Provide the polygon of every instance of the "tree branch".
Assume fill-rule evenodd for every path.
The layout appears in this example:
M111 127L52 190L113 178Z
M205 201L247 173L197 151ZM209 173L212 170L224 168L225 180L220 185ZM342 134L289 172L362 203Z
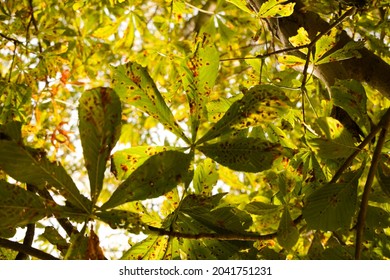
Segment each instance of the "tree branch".
M21 252L25 253L25 254L33 256L39 259L46 260L57 260L59 259L47 253L29 246L12 241L6 239L0 238L0 247L2 247Z
M365 185L363 194L359 213L357 222L355 252L355 259L361 259L362 246L364 229L366 218L369 196L369 195L373 182L379 161L381 153L383 148L390 123L390 114L386 114L386 117L384 118L384 122L373 156L369 172L367 176L367 180ZM390 112L390 109L387 111Z

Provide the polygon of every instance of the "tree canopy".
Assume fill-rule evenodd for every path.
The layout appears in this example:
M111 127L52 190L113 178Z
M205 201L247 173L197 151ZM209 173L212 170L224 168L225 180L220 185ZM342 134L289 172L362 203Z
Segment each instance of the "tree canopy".
M390 110L390 29L389 0L358 1L206 0L187 1L181 0L118 0L18 1L0 0L0 259L108 259L390 259ZM123 244L109 242L120 235Z

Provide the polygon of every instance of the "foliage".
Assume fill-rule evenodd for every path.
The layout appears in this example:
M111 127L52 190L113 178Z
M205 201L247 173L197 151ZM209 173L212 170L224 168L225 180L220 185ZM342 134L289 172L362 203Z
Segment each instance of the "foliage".
M354 258L390 259L390 182L389 93L379 92L362 80L336 79L331 86L313 74L311 68L361 58L360 50L365 46L389 64L389 2L385 0L339 6L335 1L311 1L307 9L336 24L325 32L312 35L302 26L290 37L288 48L266 29L272 19L292 16L296 4L277 1L212 0L206 1L113 0L95 1L6 1L2 0L0 11L0 259L14 259L16 250L38 258L85 259L119 258L124 259L346 259ZM39 251L11 240L21 238L22 228L37 228ZM125 235L129 244L119 244L117 248L103 246L107 233ZM366 38L365 42L356 40L334 50L343 29L357 38ZM352 17L340 16L346 10L355 12Z

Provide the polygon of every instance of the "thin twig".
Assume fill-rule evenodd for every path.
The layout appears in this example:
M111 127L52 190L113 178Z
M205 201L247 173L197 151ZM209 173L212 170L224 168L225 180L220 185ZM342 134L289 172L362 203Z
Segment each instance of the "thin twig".
M383 147L384 145L390 122L390 118L388 115L385 119L380 135L378 139L371 163L371 164L364 189L357 222L356 234L355 255L355 259L361 259L362 248L363 236L365 224L368 205L369 195L374 179Z
M276 238L278 233L277 232L269 234L262 235L256 234L252 234L244 233L246 234L234 233L198 233L200 234L185 233L157 228L152 226L148 226L149 230L156 232L160 235L165 235L171 237L181 238L194 239L210 239L230 241L251 241L268 240ZM293 222L294 225L296 225L303 219L303 215L299 215Z
M0 247L2 247L17 251L22 252L28 255L30 255L39 259L46 260L57 260L59 259L47 253L32 247L12 241L6 239L0 238Z
M222 234L218 233L201 233L197 234L177 232L175 231L170 231L150 226L148 227L151 231L156 232L160 235L165 235L171 237L181 238L194 239L204 239L227 240L248 241L267 240L272 239L276 237L277 233L268 234L264 235L249 235L230 233L226 233Z

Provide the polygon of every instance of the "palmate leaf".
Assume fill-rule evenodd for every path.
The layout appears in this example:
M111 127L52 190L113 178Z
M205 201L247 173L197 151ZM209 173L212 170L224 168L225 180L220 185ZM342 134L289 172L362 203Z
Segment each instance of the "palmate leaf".
M89 213L90 207L90 201L80 193L74 182L62 166L57 162L50 162L43 151L22 146L13 141L0 140L0 169L4 171L16 180L34 185L39 188L47 186L54 188L74 206L82 210L86 213Z
M191 154L187 154L177 151L165 151L152 156L148 159L129 176L114 192L110 198L102 207L102 209L112 208L121 204L132 201L158 197L166 193L175 187L187 176L192 156Z
M357 181L355 180L348 183L344 183L328 184L312 193L307 199L306 205L303 210L303 216L307 222L309 228L323 230L327 230L348 229L350 226L353 215L354 215L357 202Z
M171 111L166 104L162 96L153 80L147 71L147 69L134 62L130 62L128 63L114 68L114 77L112 82L114 86L114 89L120 98L122 102L132 105L145 112L162 123L167 129L188 143L190 142L178 124L177 124Z
M13 227L24 226L30 223L33 223L47 216L47 211L45 205L43 201L40 197L33 193L29 191L25 190L18 186L12 185L4 181L0 180L0 229L3 228Z
M221 136L235 130L241 130L250 127L262 126L268 123L279 119L290 110L291 103L288 98L280 88L268 85L259 85L253 87L247 91L244 91L244 96L239 100L233 103L220 120L212 126L212 127L197 143L198 145L205 142Z
M84 92L79 101L79 124L80 136L83 149L85 164L88 171L91 191L91 195L93 202L97 199L101 191L108 158L120 135L121 119L121 104L119 99L113 89L101 87Z
M212 144L205 144L197 148L208 157L223 165L237 171L252 172L260 172L271 168L275 159L282 155L283 148L278 144L268 142L255 138L239 137L219 142Z

